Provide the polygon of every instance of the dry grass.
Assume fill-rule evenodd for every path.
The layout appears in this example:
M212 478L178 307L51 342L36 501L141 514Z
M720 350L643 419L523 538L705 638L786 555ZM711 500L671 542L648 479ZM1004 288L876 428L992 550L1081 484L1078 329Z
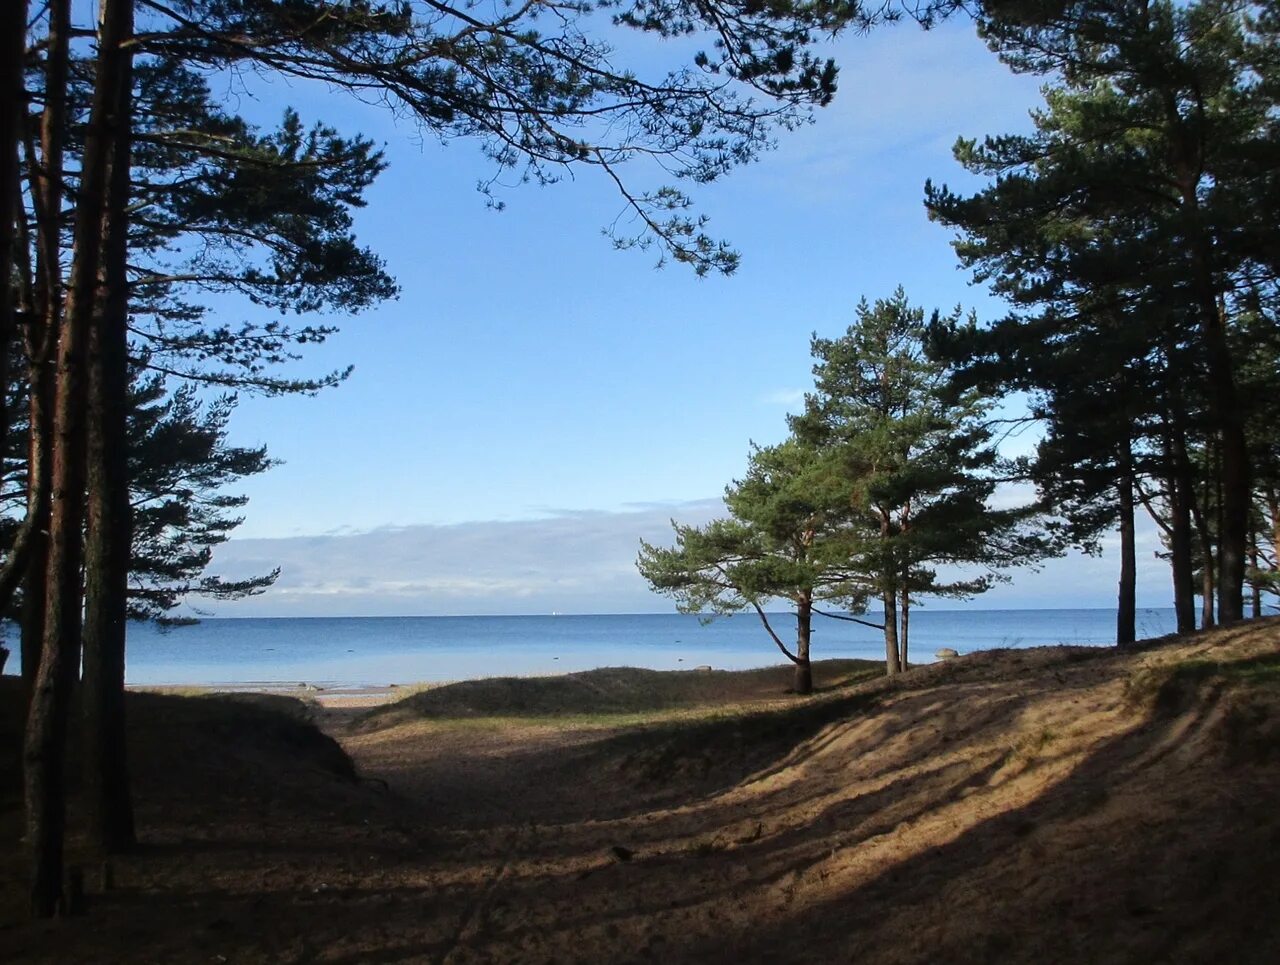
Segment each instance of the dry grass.
M716 708L784 697L790 685L790 668L784 666L742 671L656 671L622 666L556 676L526 677L492 677L422 688L358 716L356 729L375 730L420 720L521 719L556 718L557 722L588 722L599 717L615 724L635 723L664 712L685 711L703 713ZM882 663L862 660L829 660L814 663L815 687L821 693L881 674Z

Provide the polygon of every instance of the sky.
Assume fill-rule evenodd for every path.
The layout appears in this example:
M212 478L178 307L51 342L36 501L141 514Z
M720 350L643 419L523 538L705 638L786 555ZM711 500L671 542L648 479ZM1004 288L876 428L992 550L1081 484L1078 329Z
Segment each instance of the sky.
M389 165L356 218L357 237L382 255L401 286L400 298L354 318L333 319L343 332L308 355L300 373L356 366L348 382L315 398L243 399L232 423L235 444L266 444L282 465L237 487L251 498L236 538L216 552L214 570L233 576L282 566L278 587L251 601L199 605L219 616L663 611L672 603L649 593L633 567L639 539L664 540L670 518L699 523L720 510L724 485L743 473L750 444L779 442L810 381L809 336L842 334L860 297L884 297L900 284L925 308L964 306L990 318L1001 309L957 267L947 230L928 221L921 202L926 178L969 189L977 185L950 157L956 137L1025 131L1039 97L1036 79L1013 76L978 40L970 23L960 20L928 32L903 24L832 44L841 69L839 94L810 127L781 134L778 149L693 194L712 231L743 252L736 275L698 279L681 265L654 270L655 252L616 252L600 232L623 208L614 188L589 172L553 186L518 185L502 191L503 212L488 209L475 184L493 172L475 143L423 141L409 122L315 89L282 82L228 85L223 94L247 115L275 119L285 107L384 144ZM977 600L979 606L1110 606L1114 599L1114 553L1057 562ZM1139 605L1167 606L1163 565L1154 560L1155 535L1145 529Z

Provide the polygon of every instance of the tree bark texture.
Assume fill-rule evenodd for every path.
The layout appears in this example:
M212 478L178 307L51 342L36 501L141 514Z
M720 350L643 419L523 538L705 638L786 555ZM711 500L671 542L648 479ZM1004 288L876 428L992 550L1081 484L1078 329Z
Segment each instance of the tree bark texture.
M796 659L794 663L794 690L796 694L807 695L812 693L813 686L810 653L812 626L812 599L802 598L797 604L796 620L797 624Z
M25 217L19 206L20 198L16 190L19 176L18 152L25 120L25 96L22 68L24 60L25 29L27 5L25 0L11 0L0 6L0 386L9 386L9 362L18 331L17 307L18 303L14 271L19 235L17 226L19 217ZM0 452L7 452L10 421L6 392L0 392ZM7 610L8 598L0 600L0 606ZM0 648L5 644L0 636Z
M106 853L124 851L136 842L126 747L124 683L131 531L127 446L128 344L127 213L130 180L132 57L127 46L118 52L107 129L111 146L103 228L96 324L92 326L89 344L89 394L87 436L87 524L85 554L85 601L83 703L84 724L84 774L89 836L93 846ZM111 28L122 40L133 33L130 3L121 3L120 23Z
M900 670L905 671L910 669L909 658L910 597L908 590L904 587L900 593L900 610L901 630L899 642L900 658Z
M1219 447L1214 447L1214 457L1212 461L1214 476L1204 480L1203 496L1193 500L1191 507L1193 521L1202 559L1201 582L1202 609L1200 627L1205 630L1214 627L1217 622L1215 615L1215 573L1221 569L1221 540L1216 546L1206 513L1206 507L1212 506L1216 508L1215 523L1221 533L1222 515L1221 489L1216 478L1220 470ZM1190 477L1192 468L1183 448L1182 454L1186 474Z
M1180 422L1180 396L1171 401L1171 411L1165 413L1163 457L1165 465L1169 507L1168 526L1171 574L1173 585L1177 633L1192 633L1196 628L1193 568L1192 564L1191 503L1194 497Z
M884 613L883 619L886 659L886 674L891 675L897 674L901 669L898 645L896 592L892 587L882 591L882 601Z
M26 341L29 364L31 438L28 477L28 514L35 513L33 545L25 579L22 630L23 675L29 699L35 688L44 642L45 586L48 546L48 508L51 486L53 386L53 358L63 316L63 289L61 271L61 243L66 95L69 67L70 3L66 0L55 0L50 4L46 62L45 99L40 122L40 154L36 158L32 144L27 147L36 228L35 305L37 317L29 321Z
M896 589L892 584L881 587L881 594L884 613L883 619L886 659L886 674L892 676L901 670L898 647ZM881 508L880 512L881 532L881 539L887 543L891 535L891 523L889 514ZM887 561L884 572L886 581L891 580L896 570L891 561Z
M1243 414L1239 405L1235 371L1217 288L1213 278L1209 241L1202 226L1198 199L1191 187L1184 190L1184 212L1190 226L1188 239L1204 357L1207 364L1209 410L1219 438L1221 500L1220 504L1221 524L1218 539L1217 609L1219 622L1228 623L1243 619L1243 590L1252 496L1248 450Z
M39 665L44 634L45 589L48 555L49 504L51 484L53 386L53 372L47 364L32 362L29 373L29 431L27 512L32 518L31 545L25 568L21 633L22 653L22 670L28 693L32 690Z
M70 283L59 342L55 389L51 503L43 648L30 708L24 746L27 843L31 858L31 908L36 918L52 916L60 903L65 823L64 763L69 706L80 663L85 466L86 354L100 260L104 199L110 154L107 120L120 66L124 26L131 0L103 0L95 90L84 145L74 225ZM54 4L52 15L68 25L67 0Z
M78 654L67 652L66 640L42 632L32 685L24 741L24 798L26 817L26 842L30 857L31 910L35 917L48 917L55 913L62 898L62 866L65 814L64 761L69 702L77 670ZM62 193L62 137L65 115L65 95L69 56L70 0L51 0L47 44L46 101L41 123L42 169L34 175L38 238L39 284L45 325L62 316L58 231Z
M0 385L8 387L10 350L17 338L16 297L13 269L18 238L17 223L19 212L12 190L18 179L18 148L22 135L25 107L22 67L24 55L26 0L11 0L0 8L0 109L0 267L0 358ZM0 392L0 452L6 452L9 423L6 392Z
M1131 644L1136 640L1136 565L1134 472L1130 442L1125 440L1119 452L1118 493L1120 549L1120 567L1117 608L1117 626L1116 639L1117 645Z
M1254 619L1260 618L1262 614L1261 589L1256 575L1259 571L1260 555L1256 534L1253 535L1250 547L1250 565L1255 575L1254 579L1250 581L1250 616Z

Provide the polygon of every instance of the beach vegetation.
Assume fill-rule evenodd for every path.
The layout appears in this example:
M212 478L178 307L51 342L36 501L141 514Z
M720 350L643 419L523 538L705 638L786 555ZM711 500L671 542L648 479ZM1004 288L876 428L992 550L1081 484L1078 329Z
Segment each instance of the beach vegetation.
M793 439L776 446L753 448L745 476L726 487L725 500L730 516L699 527L673 523L674 545L666 548L642 541L637 564L641 574L655 591L673 597L680 612L724 615L748 609L757 614L768 636L795 668L793 690L806 695L813 689L810 652L815 605L834 599L862 602L866 587L851 563L848 528L844 525L833 468L818 450ZM776 600L785 600L794 608L795 642L790 647L777 632L765 608Z
M914 602L926 597L963 599L982 594L1016 566L1031 566L1057 551L1057 542L1044 530L1038 505L1005 496L997 507L997 486L1020 477L1020 466L999 456L993 396L979 387L956 390L953 369L929 346L930 329L976 325L957 309L945 316L910 304L902 287L889 297L857 304L854 321L839 339L813 338L815 389L806 395L804 410L789 419L794 438L822 455L835 488L829 493L846 539L847 568L858 575L862 593L846 601L864 611L867 598L878 600L882 607L887 672L892 674L909 667L910 610Z
M929 353L925 311L910 304L901 288L887 299L860 302L850 329L838 339L813 338L815 388L806 397L804 412L790 418L792 436L779 446L754 448L745 477L728 485L724 498L730 517L696 527L674 523L675 545L663 548L642 541L637 567L654 590L674 597L680 611L719 615L753 608L775 644L796 665L796 691L804 694L814 613L854 620L884 631L887 674L908 667L911 605L924 596L966 598L984 592L1012 566L1033 564L1056 550L1057 542L1040 528L1035 504L995 508L993 498L1000 478L1013 471L997 454L989 414L993 399L975 389L955 393L950 368ZM794 649L788 648L774 630L765 609L774 601L787 601L794 610L797 629ZM873 599L881 605L882 623L861 619ZM826 603L846 612L828 615L817 605ZM958 325L958 312L946 321Z
M1275 219L1271 215L1278 187L1276 14L1264 5L1205 2L1076 3L1021 19L990 14L978 20L989 45L1012 69L1046 78L1045 105L1033 114L1033 133L960 139L954 154L967 171L992 181L971 195L928 184L925 201L932 217L958 230L955 248L963 265L1010 303L1011 313L990 325L961 332L949 345L967 384L995 385L1031 395L1031 417L1045 429L1035 468L1043 497L1060 509L1066 533L1087 549L1102 530L1118 526L1122 544L1118 640L1134 640L1134 511L1144 506L1165 534L1179 631L1194 629L1196 592L1203 599L1202 626L1243 619L1248 587L1254 616L1261 614L1268 558L1274 560L1274 400L1280 392L1275 350L1277 331Z

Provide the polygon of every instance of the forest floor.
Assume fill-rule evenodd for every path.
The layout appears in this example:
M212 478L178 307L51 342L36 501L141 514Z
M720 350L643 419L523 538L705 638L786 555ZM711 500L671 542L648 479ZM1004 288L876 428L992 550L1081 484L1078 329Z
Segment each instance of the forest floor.
M16 686L0 692L0 957L13 962L1025 962L1280 962L1280 618L1125 650L1066 647L981 652L886 679L854 661L818 665L818 695L787 696L787 668L741 673L611 671L520 681L479 681L426 690L382 707L326 707L284 696L131 695L130 722L141 847L104 867L73 840L70 861L83 868L89 895L85 916L32 924L24 919Z

